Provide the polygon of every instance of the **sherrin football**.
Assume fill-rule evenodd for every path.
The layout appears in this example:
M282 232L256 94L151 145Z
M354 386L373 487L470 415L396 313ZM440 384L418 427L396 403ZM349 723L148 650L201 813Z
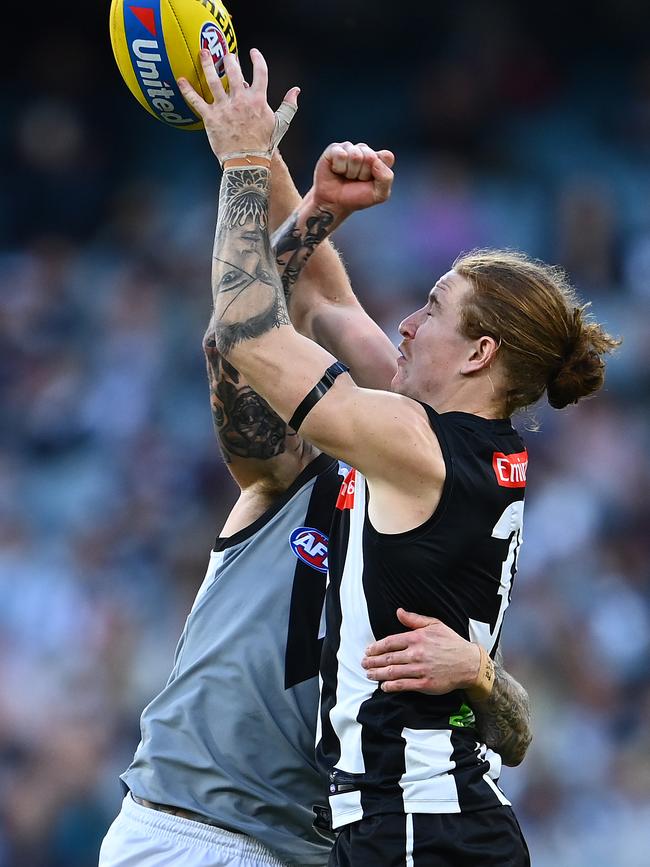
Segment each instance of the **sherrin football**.
M227 90L227 79L224 68L224 58L227 53L236 53L237 47L236 38L230 14L220 0L112 0L110 12L110 35L113 52L120 72L130 91L148 112L169 126L189 130L201 130L204 122L190 108L181 95L176 79L182 76L210 103L213 99L200 66L199 52L202 47L210 50L219 76Z

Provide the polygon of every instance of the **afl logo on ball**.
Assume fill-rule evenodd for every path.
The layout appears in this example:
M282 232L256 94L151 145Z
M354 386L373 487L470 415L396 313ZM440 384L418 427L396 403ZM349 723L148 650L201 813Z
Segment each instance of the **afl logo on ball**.
M328 569L328 537L316 528L301 527L292 531L289 541L292 549L296 557L321 573L326 573Z
M219 29L213 22L206 22L201 29L200 38L200 48L210 51L217 72L220 77L223 77L225 73L224 58L228 52L228 48L224 34Z

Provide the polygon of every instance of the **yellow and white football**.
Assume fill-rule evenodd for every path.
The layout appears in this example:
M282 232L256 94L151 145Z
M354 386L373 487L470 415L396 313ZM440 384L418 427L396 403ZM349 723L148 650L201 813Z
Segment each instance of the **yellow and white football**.
M237 43L231 16L220 0L112 0L110 12L110 35L112 48L120 73L131 92L148 112L169 126L189 130L201 130L204 123L190 108L181 95L176 79L181 76L187 78L197 92L202 94L205 100L212 103L212 97L201 68L198 55L201 48L210 50L219 76L227 90L227 79L224 68L224 58L227 53L237 53Z

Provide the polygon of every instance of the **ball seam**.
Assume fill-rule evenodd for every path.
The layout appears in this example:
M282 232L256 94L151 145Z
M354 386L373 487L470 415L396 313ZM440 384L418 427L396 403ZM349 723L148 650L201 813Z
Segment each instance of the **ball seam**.
M171 0L167 0L167 4L176 22L185 44L195 72L196 72L199 85L203 98L206 99L201 80L200 70L197 67L188 42L186 36L179 19L172 4ZM193 114L197 114L190 107ZM201 118L200 117L196 120L200 122Z

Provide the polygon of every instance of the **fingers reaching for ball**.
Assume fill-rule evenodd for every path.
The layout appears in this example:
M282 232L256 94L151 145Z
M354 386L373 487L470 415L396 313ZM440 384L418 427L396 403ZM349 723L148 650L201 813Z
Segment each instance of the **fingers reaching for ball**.
M227 77L227 91L224 85L226 77L219 77L211 53L203 48L199 56L204 77L212 97L206 91L202 94L185 78L179 76L178 83L182 94L188 104L202 119L213 151L222 164L226 158L254 156L263 160L270 160L279 142L289 126L297 108L298 87L293 87L288 91L280 108L274 113L267 101L268 69L265 59L259 50L251 49L250 54L253 70L251 83L246 82L237 55L228 52L223 59L224 71Z
M199 57L205 78L211 93L215 102L222 102L226 97L226 92L222 80L218 74L210 51L202 48L199 53ZM224 65L228 75L228 85L231 90L233 86L230 70L227 65ZM225 60L229 58L231 59L237 57L233 54L227 54ZM240 72L240 81L241 79L241 70ZM235 64L238 68L236 61Z
M253 69L253 76L251 89L260 94L266 99L268 82L268 66L261 52L254 48L250 50L250 56Z
M197 91L192 86L187 79L183 77L179 77L177 81L180 91L186 103L204 120L209 105Z
M228 80L228 88L230 96L233 98L237 97L245 88L245 82L238 58L234 55L229 53L224 56L224 67ZM213 84L214 76L219 79L213 66L213 74L208 82L213 93L216 101L218 97L215 93L216 88ZM208 78L202 50L201 62L208 81ZM222 86L219 97L225 93ZM220 78L219 85L221 85Z

